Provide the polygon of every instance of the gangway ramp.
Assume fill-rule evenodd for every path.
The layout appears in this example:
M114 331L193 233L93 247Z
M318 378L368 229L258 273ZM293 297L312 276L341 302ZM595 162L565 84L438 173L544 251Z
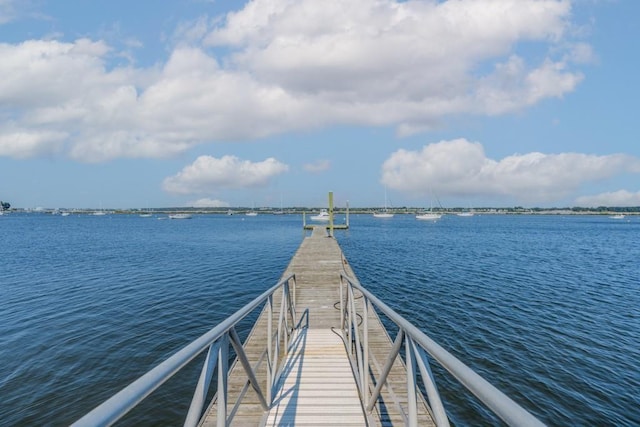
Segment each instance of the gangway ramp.
M297 333L292 343L292 347L285 363L277 394L267 419L266 426L365 426L366 422L349 360L342 339L332 329L313 329L303 328Z

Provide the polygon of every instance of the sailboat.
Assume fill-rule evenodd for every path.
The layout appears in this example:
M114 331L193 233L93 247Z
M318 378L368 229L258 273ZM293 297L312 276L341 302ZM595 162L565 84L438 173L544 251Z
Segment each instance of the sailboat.
M394 214L389 212L387 205L387 197L386 186L385 189L385 197L384 208L382 211L374 212L373 215L376 218L391 218L395 215Z
M271 212L275 215L282 215L284 214L283 205L282 195L281 194L280 209L276 211Z
M436 221L442 217L442 215L440 214L434 213L431 211L416 215L416 219L421 220L425 220Z
M245 213L246 216L257 216L258 214L255 210L255 202L253 205L253 209Z
M439 220L442 216L441 214L435 213L434 214L432 207L432 203L430 209L430 210L426 212L416 215L416 219L420 220L435 221Z

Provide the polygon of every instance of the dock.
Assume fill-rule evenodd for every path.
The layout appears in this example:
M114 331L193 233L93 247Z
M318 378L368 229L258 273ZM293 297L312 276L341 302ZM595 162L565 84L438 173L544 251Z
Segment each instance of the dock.
M450 426L430 365L437 362L454 379L508 425L542 427L543 423L463 363L360 284L336 240L321 224L305 237L278 282L235 313L149 371L75 422L72 427L89 427L113 424L190 363L201 363L201 370L184 424L191 427L322 426L368 426L372 427L419 426ZM255 319L246 338L242 341L235 327Z
M325 226L315 226L310 236L305 238L283 274L283 278L295 273L296 278L295 305L304 326L292 340L292 349L285 363L284 373L276 392L273 405L267 415L260 404L258 395L247 387L247 376L239 363L230 369L227 401L234 402L245 392L242 402L237 408L226 408L229 413L235 411L231 426L291 426L295 425L314 426L392 426L405 425L406 417L397 406L388 402L398 401L407 405L406 369L398 359L394 364L387 381L396 385L395 391L385 390L371 413L367 415L361 402L353 370L341 334L341 314L337 307L340 300L340 274L354 275L336 240L328 236ZM371 357L378 362L372 364L372 370L380 370L390 352L393 344L375 311L370 309L368 319ZM267 341L267 315L263 310L244 346L252 365L257 365ZM424 400L419 399L419 426L434 425ZM217 403L215 400L202 421L202 426L216 426ZM266 368L257 371L258 383L266 382ZM274 306L275 313L280 309ZM280 299L276 294L275 301Z

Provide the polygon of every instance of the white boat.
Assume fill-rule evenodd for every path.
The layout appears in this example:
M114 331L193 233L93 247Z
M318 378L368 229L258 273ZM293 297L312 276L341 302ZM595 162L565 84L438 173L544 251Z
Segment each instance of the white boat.
M61 211L61 216L69 216L70 214L70 212L64 211L62 213Z
M442 215L431 212L424 212L426 213L416 215L416 219L421 220L436 221L442 217Z
M152 217L152 214L150 213L142 213L138 216L143 217Z
M245 213L246 216L257 216L258 214L258 213L254 211L250 211Z
M92 213L92 215L97 216L103 216L107 214L106 212L101 210L102 211L96 211Z
M381 212L377 212L373 213L373 216L377 218L392 218L394 215L395 214L383 211Z
M623 214L618 214L610 216L609 217L609 218L614 219L624 219L625 217L625 215Z
M168 215L169 219L191 219L192 217L192 215L191 214L183 213L178 213L176 214L172 214Z
M385 190L385 201L384 208L382 211L374 212L373 215L376 218L391 218L395 215L394 214L389 212L387 204L387 200L386 187Z
M316 215L310 216L310 219L314 221L329 221L330 217L329 213L328 213L327 209L321 209L321 211Z
M470 211L467 211L463 212L457 213L457 216L464 217L469 217L474 216L474 213Z
M442 216L442 214L438 214L433 212L433 205L431 204L429 211L424 212L416 215L416 219L421 220L431 221L435 221L439 220Z

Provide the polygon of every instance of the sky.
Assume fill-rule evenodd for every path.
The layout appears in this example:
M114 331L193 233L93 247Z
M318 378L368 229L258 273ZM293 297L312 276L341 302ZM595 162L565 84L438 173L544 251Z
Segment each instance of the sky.
M336 206L367 207L388 206L430 207L435 201L444 207L553 207L640 206L640 94L639 1L629 0L453 0L446 1L318 0L135 0L0 0L0 199L20 208L95 208L327 206L327 192L333 192Z

